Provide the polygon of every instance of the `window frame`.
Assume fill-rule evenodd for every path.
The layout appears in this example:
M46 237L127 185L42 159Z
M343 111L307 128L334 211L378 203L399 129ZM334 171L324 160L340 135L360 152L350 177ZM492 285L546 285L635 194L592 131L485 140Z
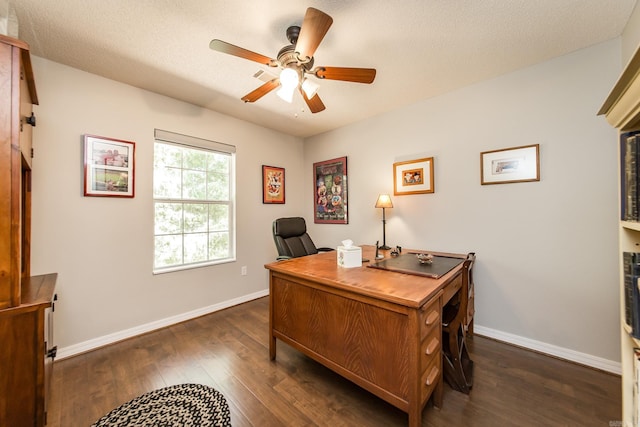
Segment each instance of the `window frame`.
M236 174L235 159L236 147L231 145L163 130L155 129L154 133L153 166L153 181L155 181L155 163L156 143L179 146L183 148L204 150L211 152L215 152L229 156L229 202L223 204L229 207L229 257L189 263L183 263L166 267L156 267L156 257L155 240L157 236L155 228L156 222L156 204L169 202L194 203L203 202L207 204L222 204L217 201L209 199L204 200L176 198L161 198L155 196L155 182L152 182L153 216L153 236L154 240L152 258L153 274L160 274L228 263L236 261L236 240L237 236L236 223ZM182 229L181 236L186 235Z

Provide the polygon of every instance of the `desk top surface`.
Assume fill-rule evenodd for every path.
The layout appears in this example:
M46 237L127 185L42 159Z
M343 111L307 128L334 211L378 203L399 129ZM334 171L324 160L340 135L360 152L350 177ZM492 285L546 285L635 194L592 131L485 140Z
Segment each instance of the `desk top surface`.
M264 266L272 272L280 273L307 280L340 289L411 307L420 307L442 289L461 272L463 262L467 254L457 254L433 252L429 251L430 254L454 258L459 258L459 262L446 273L438 278L425 277L380 269L366 267L370 262L363 262L362 267L346 268L337 266L337 252L333 251L276 262ZM375 246L361 245L363 258L368 259L375 263ZM391 259L388 251L379 251L387 259ZM426 251L410 251L414 252L428 252Z

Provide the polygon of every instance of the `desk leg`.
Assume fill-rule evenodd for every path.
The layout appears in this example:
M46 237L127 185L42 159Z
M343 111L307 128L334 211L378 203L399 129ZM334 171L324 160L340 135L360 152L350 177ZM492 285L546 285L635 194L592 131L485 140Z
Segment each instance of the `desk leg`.
M421 427L422 423L422 412L420 409L420 405L418 404L414 404L410 406L408 414L409 418L409 424L408 422L409 427Z
M442 373L433 393L433 401L434 407L440 409L442 408L443 396L443 378Z
M276 339L272 334L270 337L269 348L270 361L271 360L275 360L276 358Z
M270 360L275 360L276 356L276 339L273 333L274 331L273 327L274 323L273 321L274 315L274 304L273 300L274 292L273 273L274 272L270 271L269 276L269 352Z
M424 407L420 406L420 402L410 403L408 412L409 422L409 427L422 427L422 414ZM434 407L441 409L443 400L443 377L441 377L438 382L434 390L432 395Z

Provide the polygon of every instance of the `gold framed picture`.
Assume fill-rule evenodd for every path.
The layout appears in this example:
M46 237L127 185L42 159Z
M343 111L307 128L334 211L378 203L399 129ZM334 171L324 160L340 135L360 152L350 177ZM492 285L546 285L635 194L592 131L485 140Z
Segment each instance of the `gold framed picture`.
M531 145L488 151L480 153L481 167L481 185L537 181L540 181L539 144Z
M394 195L402 195L417 194L434 193L435 189L434 184L434 157L412 160L393 163L394 187Z

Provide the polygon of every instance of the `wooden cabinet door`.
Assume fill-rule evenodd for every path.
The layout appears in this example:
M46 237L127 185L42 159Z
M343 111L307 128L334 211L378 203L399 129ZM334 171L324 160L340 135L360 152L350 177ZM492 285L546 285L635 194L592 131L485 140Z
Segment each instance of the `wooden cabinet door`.
M19 138L21 151L23 158L23 160L30 170L31 168L32 156L32 131L33 125L29 124L33 110L33 105L27 79L27 75L24 67L24 63L21 60L20 73L20 127Z
M20 296L19 265L19 241L17 224L19 224L19 184L17 180L20 175L20 162L15 155L13 147L14 141L13 113L12 104L14 89L14 60L15 47L5 43L0 43L0 273L0 309L19 305Z
M32 115L33 105L38 103L28 45L19 40L0 35L0 309L19 306L21 295L21 279L30 276L31 188L31 159L32 147L31 143L33 124Z
M26 426L43 425L43 419L37 419L38 375L38 363L37 358L39 353L38 322L38 310L9 309L0 311L0 340L3 346L3 351L0 351L0 360L3 372L0 384L0 425L7 426Z

